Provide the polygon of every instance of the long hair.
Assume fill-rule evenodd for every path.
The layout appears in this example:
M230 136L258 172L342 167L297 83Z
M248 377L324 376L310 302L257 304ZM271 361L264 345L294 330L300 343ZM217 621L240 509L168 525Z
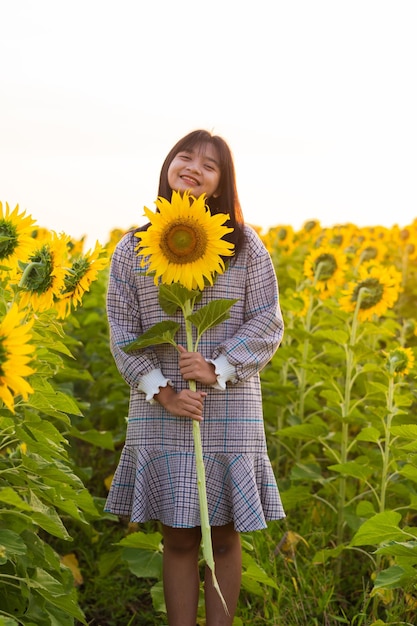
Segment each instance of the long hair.
M209 144L215 148L219 159L220 171L219 196L207 198L207 204L212 214L223 213L228 214L230 218L225 225L233 228L233 232L223 237L235 245L235 257L242 246L244 235L243 231L244 219L237 191L235 170L233 158L230 148L224 139L205 130L195 130L186 135L175 144L166 157L161 169L159 183L158 195L171 201L172 191L168 182L168 170L173 160L178 153L185 151L190 151L197 146L200 147Z

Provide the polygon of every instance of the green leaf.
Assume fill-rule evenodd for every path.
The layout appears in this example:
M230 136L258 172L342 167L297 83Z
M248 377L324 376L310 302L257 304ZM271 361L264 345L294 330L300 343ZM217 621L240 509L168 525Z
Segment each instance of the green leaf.
M188 317L188 318L197 329L199 337L208 329L221 323L229 318L229 312L231 308L238 300L236 299L218 299L210 302Z
M277 582L267 575L265 571L255 560L252 556L245 552L242 552L242 563L245 569L244 570L245 578L248 579L249 578L260 583L271 587L278 590Z
M391 540L400 540L404 538L404 534L398 526L401 519L400 513L393 511L386 511L382 513L378 513L370 519L365 521L353 537L350 543L351 546L373 545L387 542Z
M394 436L398 436L407 439L413 440L417 439L417 424L404 424L397 426L391 426L391 432Z
M406 464L399 470L398 471L399 474L405 477L414 482L417 482L417 467L414 467L416 466L410 464Z
M113 436L111 432L105 431L98 431L94 429L86 431L82 431L78 430L74 425L71 429L68 434L80 440L93 444L94 446L108 450L114 450L114 445Z
M158 291L159 304L166 314L171 316L175 314L177 310L183 308L187 301L192 301L197 302L202 298L202 293L197 290L189 290L178 283L174 283L169 285L161 284Z
M344 330L336 329L330 329L318 330L315 334L315 339L319 339L320 341L327 340L331 341L335 343L339 346L344 345L348 342L349 336Z
M166 613L165 599L164 597L163 582L159 581L154 585L152 586L150 591L152 599L152 603L154 608L156 612Z
M407 574L407 570L397 565L394 565L378 573L374 585L374 589L384 588L389 589L402 588L404 587L403 582L408 578L410 574L415 580L415 570L411 569Z
M12 618L8 617L0 616L0 626L19 626L17 621L16 621Z
M292 486L286 490L281 492L281 496L283 504L285 510L298 509L300 502L306 503L312 496L311 490L307 487L303 486Z
M126 561L131 572L139 578L160 578L162 569L162 553L147 550L143 550L135 548L124 548L122 552L122 559Z
M32 520L45 531L54 536L68 540L70 537L55 509L44 504L42 502L32 490L30 493L30 503L32 510Z
M328 469L338 472L346 476L350 476L365 481L372 473L372 468L365 466L354 461L341 464L336 464L328 466Z
M2 502L17 509L25 511L31 511L32 507L26 502L17 494L15 490L10 487L5 487L0 489L0 502Z
M281 429L276 433L280 436L287 437L294 439L307 440L318 440L328 434L328 429L325 425L315 424L300 424Z
M386 555L405 557L412 559L414 562L417 558L417 541L408 541L402 542L394 541L386 545L382 546L376 550L376 553Z
M4 558L4 563L9 556L10 555L22 555L26 554L27 550L27 546L21 538L19 534L7 529L0 529L0 564Z
M135 340L123 348L125 352L130 352L134 350L141 349L151 346L166 343L176 346L174 338L181 325L175 322L167 320L156 324L149 329Z
M86 624L84 613L78 605L76 591L75 587L68 593L64 593L65 590L61 587L59 596L56 592L56 588L52 580L49 584L45 576L46 572L42 573L38 571L38 576L40 584L39 588L37 588L38 593L50 603L61 610L82 622L82 624ZM30 583L37 582L35 577Z
M356 438L357 441L363 441L377 443L379 440L381 436L379 430L373 427L366 427L359 432Z
M140 532L136 532L128 535L115 545L122 546L126 548L135 548L148 550L155 551L162 551L162 535L158 532L150 533Z
M100 578L108 577L113 570L120 565L121 557L121 550L109 552L100 555L98 562L98 567Z
M56 390L47 380L42 380L42 377L38 376L30 379L35 392L29 397L28 404L33 407L47 414L63 420L67 420L67 416L62 414L82 415L80 410L74 399L68 395Z
M318 464L310 463L309 464L297 463L291 470L290 476L292 480L298 480L317 481L321 482L323 480L320 467Z
M318 550L313 557L312 562L314 564L325 564L329 559L338 558L345 548L344 544L341 544L335 548Z

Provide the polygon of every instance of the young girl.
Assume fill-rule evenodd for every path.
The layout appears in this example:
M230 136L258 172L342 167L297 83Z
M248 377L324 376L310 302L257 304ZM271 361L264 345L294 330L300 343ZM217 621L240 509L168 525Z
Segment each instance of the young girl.
M204 289L200 305L217 298L239 299L231 308L229 319L204 333L197 352L187 352L185 331L182 327L176 336L180 352L167 343L128 354L122 349L156 323L167 319L158 302L158 290L151 277L145 275L135 248L140 240L131 231L121 239L113 254L107 302L112 352L119 370L130 387L130 406L126 440L107 500L106 510L121 516L129 516L132 522L160 521L163 535L163 583L169 626L195 626L200 585L198 564L201 534L192 427L192 419L200 421L216 577L229 610L227 615L211 582L211 571L206 567L205 586L206 626L231 626L237 605L241 579L241 550L239 533L265 528L267 521L283 518L284 513L266 447L259 373L276 351L283 336L283 323L279 305L277 281L271 258L255 231L244 223L236 187L234 164L229 147L222 138L199 129L184 137L170 151L162 166L158 196L171 200L172 191L188 191L196 198L205 192L211 213L227 213L230 217L226 225L234 230L224 238L234 243L235 252L224 274L218 276L213 286ZM197 390L192 392L188 387L189 380L196 380Z

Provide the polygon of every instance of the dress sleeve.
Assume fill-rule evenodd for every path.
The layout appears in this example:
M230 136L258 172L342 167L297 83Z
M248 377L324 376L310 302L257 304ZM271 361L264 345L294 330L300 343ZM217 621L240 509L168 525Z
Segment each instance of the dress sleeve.
M127 354L123 348L136 339L143 333L141 321L137 283L135 275L140 269L134 250L133 234L127 234L116 247L113 254L111 263L106 302L110 336L110 348L117 367L124 380L132 387L137 387L142 377L154 370L160 369L160 364L156 355L151 349L139 350Z
M279 302L279 294L277 276L270 255L256 233L250 229L247 238L247 254L246 277L242 292L245 300L244 313L244 318L238 331L219 346L213 355L214 360L222 353L235 369L236 377L236 382L247 380L265 367L279 347L283 337L284 325Z

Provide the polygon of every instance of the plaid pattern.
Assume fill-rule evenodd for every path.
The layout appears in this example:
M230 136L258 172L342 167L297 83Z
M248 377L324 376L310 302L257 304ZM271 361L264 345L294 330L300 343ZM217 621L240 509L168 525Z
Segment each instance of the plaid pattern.
M215 358L222 353L236 369L237 383L227 383L227 391L196 385L208 392L204 405L204 420L200 425L205 462L209 511L212 525L221 525L233 520L237 531L248 531L264 528L267 520L279 519L285 516L267 452L263 420L259 373L272 357L282 339L283 325L278 299L278 290L274 267L268 253L254 230L245 226L245 246L225 273L217 278L215 285L204 290L200 306L217 297L239 299L231 310L229 319L204 333L198 349L207 358ZM158 302L158 291L133 249L138 241L131 232L119 243L113 255L107 299L111 347L119 371L131 388L128 426L125 446L107 499L106 510L139 522L157 519L170 526L191 527L199 524L199 509L193 448L192 420L169 415L159 403L149 404L137 387L140 377L158 367L178 390L188 385L179 375L177 350L167 344L128 354L121 349L156 323L167 319ZM181 313L170 318L182 324L176 338L177 342L186 345L186 340Z

